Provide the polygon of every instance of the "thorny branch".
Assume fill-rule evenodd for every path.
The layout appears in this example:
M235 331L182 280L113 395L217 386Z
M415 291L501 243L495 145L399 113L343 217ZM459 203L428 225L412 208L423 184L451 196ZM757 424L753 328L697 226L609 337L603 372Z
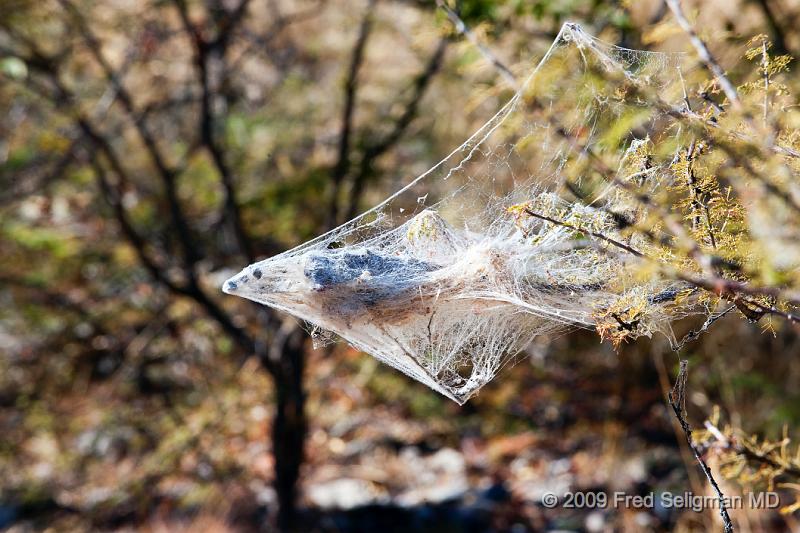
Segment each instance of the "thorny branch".
M800 297L792 292L787 292L780 288L774 287L755 286L751 283L724 278L719 275L713 267L720 263L720 259L704 252L695 240L691 238L672 212L668 211L635 188L631 183L616 176L614 171L589 147L581 143L548 118L562 137L569 142L577 153L585 154L595 169L604 179L631 194L634 199L646 207L656 210L660 218L679 241L688 247L688 255L704 268L704 276L681 270L643 255L642 257L656 262L664 274L691 284L696 287L706 290L734 303L750 320L756 320L765 314L775 314L794 322L800 323L800 317L781 311L774 306L767 307L751 299L743 298L742 295L754 297L768 297L780 300L792 305L800 305ZM672 248L676 248L669 240L657 239L656 244ZM648 230L636 229L651 240L655 237ZM746 308L746 305L751 305L759 309Z
M717 245L712 225L710 208L707 201L708 195L704 193L698 183L694 168L694 162L700 151L696 141L693 141L687 151L686 157L687 163L686 173L687 183L692 199L692 205L695 212L693 219L693 225L696 229L700 222L700 215L696 211L702 211L705 219L707 234L709 238L711 246L716 249Z
M635 188L628 181L618 178L609 166L587 146L582 144L567 132L548 114L547 118L557 133L570 143L576 152L586 155L591 163L604 179L628 192L644 206L657 209L668 227L680 241L688 245L689 255L704 267L705 278L661 265L666 274L718 295L735 304L750 320L756 320L767 314L773 314L795 323L800 323L800 316L779 309L773 305L767 306L742 295L754 297L768 297L781 300L793 305L800 305L800 297L777 288L756 286L744 282L726 279L718 275L712 267L718 261L701 250L699 246L686 232L682 225L675 219L674 214L665 210ZM757 177L767 190L785 201L788 206L800 212L800 208L791 196L763 178L742 155L722 142L718 144L738 163L742 164L750 175ZM659 107L672 116L681 120L698 118L695 114L675 110L655 95ZM733 97L738 101L738 95L732 85L711 55L707 53L706 59L710 58L709 67L715 75L717 70L731 88ZM487 58L502 73L511 71L490 50ZM447 16L457 19L459 28L470 29L451 9ZM606 236L593 235L618 247L620 243ZM793 150L783 150L778 146L771 146L772 150L794 156ZM489 49L477 41L479 52L484 53ZM673 2L682 16L677 0L667 0L672 9ZM645 230L641 232L650 239L655 240L651 232ZM663 239L658 239L656 244L673 246ZM694 34L704 50L709 52L704 43ZM702 122L707 127L717 128L717 124ZM633 255L650 259L635 250ZM553 224L560 221L548 220ZM539 214L528 213L535 217Z

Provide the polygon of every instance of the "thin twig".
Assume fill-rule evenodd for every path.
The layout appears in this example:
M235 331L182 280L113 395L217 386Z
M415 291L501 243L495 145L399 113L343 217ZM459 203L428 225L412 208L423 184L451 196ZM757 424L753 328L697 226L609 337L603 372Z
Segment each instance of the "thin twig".
M702 211L705 217L707 232L712 248L716 249L717 246L712 223L710 208L708 202L708 194L704 193L698 182L694 169L694 163L695 159L700 152L697 142L693 139L687 151L686 158L687 163L686 170L686 174L687 184L691 198L692 207L695 212L693 218L693 229L700 225L700 216L698 211Z
M426 91L437 73L441 68L448 42L448 38L444 37L440 39L438 44L423 70L414 80L412 94L405 107L404 111L395 121L390 131L383 137L369 144L364 148L358 171L353 179L348 209L346 215L348 219L355 217L359 201L366 182L372 172L375 160L388 151L398 143L409 126L418 114L419 105Z
M336 162L331 171L332 188L330 200L328 226L333 227L338 223L339 215L339 195L343 181L350 169L351 161L351 143L358 85L358 75L364 62L366 47L373 25L373 13L377 0L370 0L366 12L361 21L359 32L353 47L344 88L344 95L345 99L342 114L341 129L339 134L338 153Z
M770 82L769 67L769 59L766 39L762 43L762 59L761 64L764 83L764 87L763 120L765 127L769 125L768 119L769 103L770 101L769 96Z
M524 212L530 216L531 216L551 223L560 226L579 232L588 234L596 238L600 239L633 255L639 257L645 257L644 254L635 249L630 246L616 240L601 233L578 227L567 222L561 221L533 211L527 207Z
M181 0L175 1L185 32L194 46L194 63L199 84L201 88L200 109L198 120L200 135L200 142L207 150L218 173L225 193L223 214L229 221L241 252L250 263L256 259L252 240L245 227L241 210L236 198L236 190L233 172L225 157L224 142L215 135L218 120L214 111L213 99L219 90L219 80L215 82L211 73L215 62L222 65L222 70L226 71L225 60L228 44L236 26L246 13L249 0L242 0L237 7L219 20L217 36L212 40L207 40L191 21L186 4Z
M740 109L742 105L737 92L734 86L727 77L725 72L713 56L704 42L699 37L691 24L685 16L678 0L665 0L668 6L674 15L676 20L681 27L688 35L691 43L697 52L701 60L708 70L714 75L728 99L735 108Z
M482 43L474 32L461 18L458 13L453 10L442 0L437 0L437 6L444 11L459 33L465 36L489 62L498 72L509 85L518 90L518 82L512 71L494 54L492 50Z
M717 495L719 503L719 511L724 527L723 529L724 533L731 533L735 530L727 510L725 497L721 489L715 479L710 468L703 459L699 450L694 444L692 438L692 430L685 417L685 394L688 372L688 361L683 359L680 363L680 370L672 390L668 396L667 399L685 435L687 444L692 451L704 474Z
M131 120L152 161L163 184L169 207L172 220L184 258L185 269L190 276L194 276L194 268L203 256L200 243L195 238L189 222L180 201L177 189L177 169L170 165L162 151L153 132L145 121L145 116L137 111L132 95L127 89L119 75L103 53L102 44L90 27L86 19L69 0L60 0L61 5L74 21L91 54L102 70L115 92L115 96ZM51 67L51 77L55 84L59 74L55 69ZM66 88L59 88L62 92L67 93Z
M684 345L698 338L703 333L709 329L714 323L725 316L731 311L736 308L736 305L731 305L723 311L717 314L710 314L701 327L697 330L691 330L675 345L670 347L676 352L682 349Z

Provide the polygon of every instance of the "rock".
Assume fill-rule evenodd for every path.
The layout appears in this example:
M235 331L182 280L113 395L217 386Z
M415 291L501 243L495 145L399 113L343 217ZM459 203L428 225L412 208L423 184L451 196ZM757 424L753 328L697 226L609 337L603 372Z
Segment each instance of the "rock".
M314 506L325 509L350 509L386 500L386 496L379 491L372 483L364 480L349 478L341 478L334 480L314 485L308 488L307 496Z

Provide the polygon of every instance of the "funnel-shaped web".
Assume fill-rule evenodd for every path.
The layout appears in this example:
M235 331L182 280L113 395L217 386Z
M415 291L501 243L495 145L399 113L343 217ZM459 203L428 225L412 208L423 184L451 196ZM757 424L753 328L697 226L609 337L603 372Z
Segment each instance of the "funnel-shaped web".
M539 335L551 335L572 327L599 327L613 316L612 327L629 328L629 338L661 331L669 335L669 320L694 309L677 301L686 288L660 278L644 281L632 274L646 243L619 230L645 216L642 208L619 183L629 183L639 190L654 190L671 178L669 164L681 142L665 116L671 102L681 102L679 56L629 50L600 42L574 24L565 24L547 53L509 101L473 135L438 164L369 211L335 229L289 251L247 267L226 282L222 290L284 311L309 323L314 332L332 332L354 346L462 404ZM575 196L576 186L592 190L591 198ZM602 176L593 160L613 174Z

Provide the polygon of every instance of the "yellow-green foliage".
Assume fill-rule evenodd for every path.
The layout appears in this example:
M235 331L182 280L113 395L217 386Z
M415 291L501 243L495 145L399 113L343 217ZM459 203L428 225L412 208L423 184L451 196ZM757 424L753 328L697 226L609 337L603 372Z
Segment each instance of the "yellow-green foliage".
M789 514L800 510L800 484L792 482L800 478L800 445L793 443L789 436L788 426L784 426L782 438L775 440L759 438L755 435L750 435L729 424L720 425L720 409L716 406L705 424L705 429L694 431L692 437L695 444L713 452L718 460L721 474L727 479L734 480L743 486L753 490L757 489L768 490L784 489L795 493L795 502L781 508L782 513Z
M636 131L636 123L649 117L642 107L617 119L595 148L586 148L587 157L565 168L564 173L574 183L570 190L579 197L575 203L554 201L551 194L542 194L508 209L525 236L537 217L573 231L576 238L599 238L610 253L619 253L621 248L632 248L642 259L636 271L607 287L618 295L610 302L599 302L594 310L597 332L616 346L643 333L642 329L664 314L679 318L692 306L705 306L710 312L726 304L752 322L763 319L764 329L773 329L775 315L794 322L800 285L800 196L796 181L800 160L796 112L783 80L792 58L770 54L771 44L762 34L749 41L744 57L757 63L751 78L739 86L738 102L727 101L718 80L696 79L684 85L686 112L669 114L670 124L659 138L622 141ZM625 82L614 90L604 90L614 98L630 98L664 107L662 96ZM686 289L667 301L653 297L654 279L683 282ZM631 145L616 164L607 155L627 142ZM541 232L530 232L533 245L543 237ZM597 206L596 199L602 198L602 208L580 206Z

